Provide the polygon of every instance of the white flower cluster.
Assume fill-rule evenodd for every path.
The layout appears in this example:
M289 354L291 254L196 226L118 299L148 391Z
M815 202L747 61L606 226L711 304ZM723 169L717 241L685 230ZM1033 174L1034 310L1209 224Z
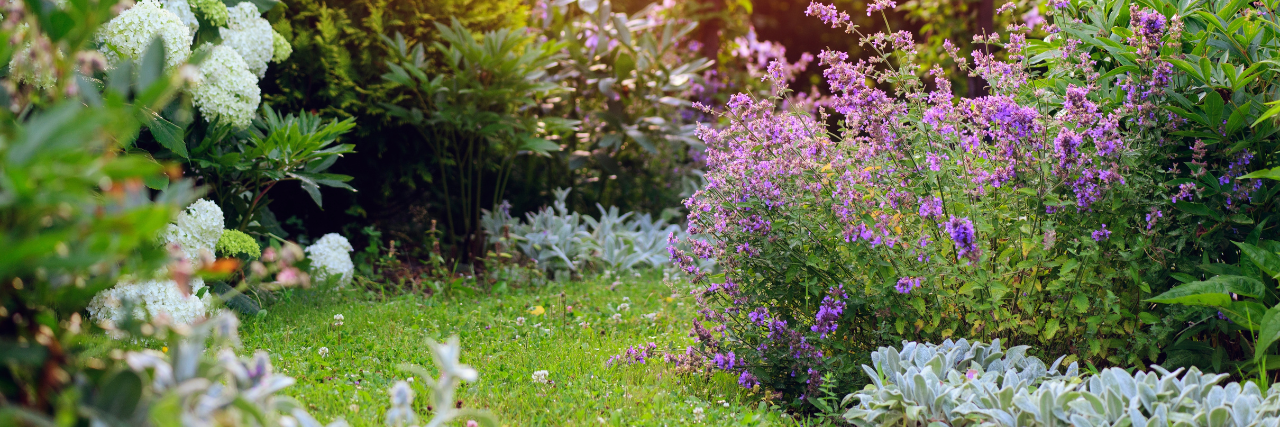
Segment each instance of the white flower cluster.
M210 298L207 292L201 297L195 297L205 285L200 277L193 277L188 280L192 295L183 295L177 282L173 280L162 280L138 281L123 279L115 286L96 295L87 307L92 319L101 323L116 324L125 318L124 308L127 302L134 307L132 315L139 318L149 314L152 318L167 317L175 324L189 324L204 317L209 308ZM165 244L177 244L187 260L193 263L200 261L202 250L212 254L224 230L224 216L222 210L212 201L201 199L186 208L166 229L160 237ZM167 276L162 270L156 276Z
M172 280L155 280L139 282L123 280L113 287L97 294L91 301L87 309L92 320L101 323L117 324L127 318L124 309L126 303L133 307L132 317L143 318L148 315L152 318L166 317L174 324L187 325L204 318L208 310L211 298L207 291L203 297L196 296L205 286L202 279L193 276L190 281L192 295L183 295L177 283Z
M200 66L200 84L191 89L194 103L208 121L226 123L238 128L244 128L249 125L261 101L260 91L256 78L240 55L230 47L220 45L212 47L210 54Z
M349 284L352 278L354 266L349 254L354 249L346 238L336 233L331 233L323 236L314 244L307 247L305 251L311 261L312 275L316 280L324 280L331 276L337 276L340 284Z
M251 2L245 1L229 9L227 28L221 29L222 44L235 50L248 66L248 70L254 74L260 79L265 75L267 64L273 57L274 42L273 31L268 21L259 16L257 7Z
M224 228L224 217L223 213L216 203L205 199L200 199L188 207L177 217L176 221L168 226L162 236L165 243L179 245L186 258L194 262L201 258L200 254L201 250L206 250L213 254Z
M551 381L548 380L549 372L546 370L540 370L535 372L530 376L533 382L541 384L547 384Z
M189 28L191 37L194 37L199 28L199 23L187 0L164 0L164 9L172 13L179 18L180 21Z
M170 69L185 62L191 54L193 41L200 26L199 13L209 25L227 25L218 31L222 40L218 46L209 46L210 54L199 67L199 75L192 79L196 83L190 90L194 102L207 121L226 124L242 129L249 125L261 102L261 95L258 80L265 76L268 61L281 62L291 54L292 48L284 37L273 30L252 2L242 2L232 8L225 8L219 0L142 0L106 24L97 36L102 44L100 49L112 67L125 58L138 60L152 39L158 35L162 37L167 51L166 64Z
M163 41L166 52L166 68L173 68L185 62L191 54L191 44L192 36L188 26L176 15L167 9L158 0L141 0L109 22L99 31L98 38L102 45L101 49L109 64L113 66L125 58L136 60L140 59L153 39L159 36Z

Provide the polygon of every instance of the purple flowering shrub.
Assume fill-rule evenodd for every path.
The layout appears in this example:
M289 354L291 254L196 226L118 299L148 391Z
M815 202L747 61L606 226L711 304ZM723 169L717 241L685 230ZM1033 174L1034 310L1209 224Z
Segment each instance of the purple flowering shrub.
M1091 56L1110 73L1117 73L1121 88L1137 88L1124 93L1125 104L1146 104L1138 118L1156 129L1158 142L1142 168L1158 183L1148 190L1140 203L1150 206L1139 225L1152 241L1146 255L1149 260L1139 274L1155 295L1185 283L1208 280L1218 275L1249 275L1252 264L1238 247L1239 243L1254 245L1280 238L1276 228L1280 185L1263 177L1278 177L1276 114L1280 108L1266 106L1275 99L1280 71L1275 1L1241 2L1216 1L1185 3L1156 0L1142 2L1143 7L1104 3L1101 10L1061 5L1051 28L1058 34L1092 34L1072 47ZM1241 336L1239 324L1215 309L1174 305L1152 309L1150 334L1160 343L1164 367L1197 366L1206 371L1237 373L1228 362L1252 359L1252 338ZM1117 48L1109 40L1136 41Z
M776 108L782 101L735 94L720 114L728 126L699 128L699 136L707 146L707 186L686 201L690 249L671 248L672 259L698 282L699 316L691 331L712 366L795 399L815 398L825 374L841 383L857 381L855 370L873 349L905 340L938 342L953 336L1027 344L1101 363L1120 363L1148 357L1137 350L1147 348L1137 317L1144 285L1132 274L1149 240L1136 230L1148 208L1133 202L1151 181L1132 169L1144 159L1152 126L1141 118L1153 107L1110 94L1160 89L1159 82L1131 79L1133 86L1120 89L1087 55L1044 54L1043 42L1027 40L1027 27L1014 25L1006 34L982 40L1004 49L1000 57L978 49L968 58L947 42L948 55L962 68L989 83L991 95L973 99L957 98L940 67L924 71L914 65L917 42L909 32L863 34L848 26L876 55L855 61L843 52L826 51L817 56L832 92L818 115ZM847 26L850 17L834 7L812 3L807 12L831 26ZM698 270L695 260L715 258L722 271L720 275ZM1149 51L1146 63L1133 69L1143 73L1160 66Z

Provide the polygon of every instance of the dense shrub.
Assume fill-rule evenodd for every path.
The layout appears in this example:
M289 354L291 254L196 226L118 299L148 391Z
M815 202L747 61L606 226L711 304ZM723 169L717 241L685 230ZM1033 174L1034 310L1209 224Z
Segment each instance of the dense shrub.
M1017 26L1005 37L986 41L1003 44L1006 60L975 50L971 61L951 48L952 58L990 83L991 96L955 100L939 69L928 70L932 83L920 78L913 61L917 49L909 33L859 35L881 55L851 63L843 53L827 51L819 55L834 94L828 105L839 115L840 129L830 133L822 124L827 117L778 111L771 100L735 95L723 116L733 123L725 129L700 129L708 150L707 187L687 201L692 251L674 250L674 258L695 275L694 258L716 258L725 274L703 277L701 320L693 325L700 344L717 367L792 397L813 396L826 373L842 384L855 380L857 362L876 346L902 339L939 340L952 336L995 338L1100 362L1127 363L1155 356L1138 318L1146 285L1136 274L1147 250L1145 194L1154 184L1143 166L1153 137L1142 115L1153 108L1146 95L1161 90L1167 81L1145 77L1160 66L1157 53L1147 48L1160 33L1123 40L1144 54L1131 75L1098 72L1087 53L1071 51L1071 37L1054 40L1067 50L1050 53L1045 44L1028 41L1025 26ZM842 26L849 18L833 8L814 3L808 10L829 24Z
M1277 164L1277 126L1268 103L1275 101L1277 68L1273 62L1277 54L1274 4L1264 2L1249 4L1220 1L1185 3L1153 0L1127 11L1119 3L1067 9L1055 22L1065 34L1082 35L1080 49L1091 52L1104 68L1129 73L1142 64L1144 51L1158 51L1162 62L1155 72L1169 81L1168 89L1149 94L1151 102L1161 107L1144 112L1144 119L1163 124L1164 131L1146 169L1152 171L1160 187L1153 188L1151 226L1153 242L1142 277L1157 294L1179 284L1204 281L1216 275L1247 275L1253 265L1236 245L1277 239L1277 182L1263 179ZM1210 371L1236 373L1237 363L1253 360L1252 339L1241 327L1247 312L1233 309L1169 307L1158 307L1152 332L1161 343L1164 367L1195 366ZM1152 38L1152 43L1144 47L1115 46L1114 41L1134 37ZM1257 302L1270 306L1276 302L1274 292L1266 292ZM1274 290L1272 278L1263 279Z

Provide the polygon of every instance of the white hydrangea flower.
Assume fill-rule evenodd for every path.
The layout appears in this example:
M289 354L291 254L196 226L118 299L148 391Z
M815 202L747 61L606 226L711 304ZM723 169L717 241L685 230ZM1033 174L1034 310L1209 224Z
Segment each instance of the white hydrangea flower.
M272 62L280 63L286 60L292 53L292 47L286 38L281 34L272 29L273 45Z
M109 22L99 31L98 38L102 45L100 49L112 67L125 58L136 60L140 58L154 38L158 36L162 39L166 52L166 67L172 68L185 62L191 54L192 35L189 29L177 15L165 9L158 0L141 0Z
M339 276L339 284L349 284L352 278L354 266L349 254L354 249L346 238L336 233L331 233L323 236L314 244L307 247L305 251L311 261L312 275L316 280L322 281L331 276Z
M187 0L164 0L164 9L172 13L179 18L182 23L187 26L193 39L199 28L199 23Z
M134 307L133 317L140 318L148 315L152 318L167 317L173 324L188 325L204 318L208 312L211 297L209 292L205 292L203 297L196 297L205 286L203 280L197 277L190 278L191 295L183 295L177 283L172 280L155 280L140 282L123 279L116 286L98 293L91 301L87 309L92 320L99 323L117 324L126 318L124 307L127 301Z
M273 57L274 43L273 31L268 21L260 16L257 7L250 2L243 2L229 9L229 13L227 27L221 30L222 44L235 50L242 58L247 65L249 70L260 79L265 75L267 64Z
M177 217L175 222L168 226L162 237L167 244L178 244L188 260L196 261L200 259L200 253L202 249L213 253L224 229L224 216L222 210L213 202L206 199L200 199L188 207Z
M231 48L222 45L213 47L209 55L200 65L200 84L191 89L194 103L208 121L229 124L237 128L244 128L249 125L261 101L261 94L255 77L239 54Z

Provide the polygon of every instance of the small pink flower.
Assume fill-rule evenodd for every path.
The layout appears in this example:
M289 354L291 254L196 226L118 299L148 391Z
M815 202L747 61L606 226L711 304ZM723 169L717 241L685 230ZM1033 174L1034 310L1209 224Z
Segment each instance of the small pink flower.
M474 420L468 420L466 424L466 427L478 427L478 423Z
M978 371L974 369L968 369L966 373L966 378L970 380L975 380L978 376Z
M301 277L302 273L298 268L292 267L287 267L279 272L276 277L276 281L284 285L292 285L300 283L302 279Z

